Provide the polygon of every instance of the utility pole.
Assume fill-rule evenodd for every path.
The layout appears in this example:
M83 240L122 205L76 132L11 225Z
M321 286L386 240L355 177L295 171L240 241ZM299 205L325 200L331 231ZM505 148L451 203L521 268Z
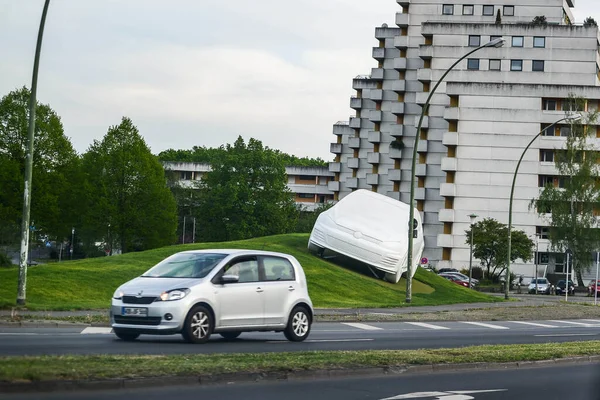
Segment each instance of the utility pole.
M186 218L184 215L183 219L182 234L182 244L185 244L185 234L186 222Z
M536 235L536 245L535 264L535 271L534 275L535 283L535 293L537 296L538 292L538 284L537 280L538 272L538 267L539 247L539 237L537 232Z
M192 243L195 243L195 239L196 225L196 217L194 217L193 220L193 226L192 239Z
M32 176L34 145L35 121L37 82L40 56L45 22L50 0L45 0L44 7L42 13L38 35L34 60L31 92L29 108L28 145L26 155L25 176L24 185L22 225L21 234L20 259L18 283L17 305L25 305L26 301L27 260L27 252L29 245L29 227L32 184Z

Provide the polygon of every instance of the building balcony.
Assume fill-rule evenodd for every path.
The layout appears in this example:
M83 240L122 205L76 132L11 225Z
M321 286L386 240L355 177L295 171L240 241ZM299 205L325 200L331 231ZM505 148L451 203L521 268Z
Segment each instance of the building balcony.
M415 193L414 191L415 199L418 200L424 200L426 199L425 192L425 188L415 188Z
M372 80L370 76L359 76L353 79L353 89L358 90L376 88L377 86L377 82L373 80Z
M447 107L444 111L444 119L448 120L448 121L452 120L455 121L459 120L459 108L457 107Z
M400 192L392 191L388 191L386 194L386 196L393 199L398 201L402 201L402 196Z
M440 209L438 214L438 218L439 222L455 222L455 210L453 209Z
M415 169L415 176L419 177L423 177L427 176L427 164L416 164Z
M371 89L370 91L369 98L374 101L382 101L383 99L383 90L379 89Z
M389 157L392 159L401 159L402 157L402 149L398 149L390 147L389 152Z
M348 140L348 147L350 147L352 149L359 149L360 147L360 137L350 137Z
M404 93L406 90L406 81L404 80L396 80L392 82L391 89L395 92L400 93Z
M373 58L379 61L382 61L385 57L385 48L383 47L373 47L373 51L372 52Z
M348 158L347 161L348 168L355 169L359 168L359 158Z
M363 104L363 100L362 98L352 97L350 100L350 108L355 109L361 109Z
M440 185L440 196L445 197L456 197L456 185L451 183L443 183L441 184Z
M394 39L394 46L399 49L407 49L409 45L409 36L396 36Z
M431 45L420 45L419 56L423 59L431 59L433 56L433 46Z
M458 132L444 132L442 140L442 144L446 146L457 146L458 144Z
M382 135L380 131L369 131L368 134L368 142L373 143L381 143L381 139Z
M438 234L437 239L437 245L438 247L447 248L452 248L453 246L453 236L449 234Z
M390 133L392 137L402 137L404 132L404 126L399 124L394 124L396 125L392 125L391 128Z
M407 13L396 13L396 25L398 25L400 27L408 27L409 25L409 14Z
M400 28L380 27L375 29L375 38L379 40L385 40L383 39L393 38L401 34Z
M380 81L384 79L384 69L382 68L372 68L371 77L374 80Z
M370 110L369 116L369 120L373 122L381 122L382 120L382 111L378 110Z
M341 163L337 162L330 162L329 165L329 169L328 167L329 172L336 173L342 172L341 171Z
M426 103L427 99L430 94L429 92L417 92L416 94L415 103L422 106Z
M403 115L405 111L405 103L403 102L395 102L391 104L391 113L397 115Z
M370 164L379 164L381 159L381 153L377 152L369 152L367 155L367 162Z
M441 159L441 170L444 171L453 171L453 172L457 171L457 158L453 157L445 157Z
M402 71L407 69L407 59L403 57L397 57L399 58L394 58L394 64L393 62L394 68L395 70Z
M418 142L417 148L417 152L422 153L428 152L428 142L429 141L420 139Z
M369 173L366 176L366 180L368 185L378 185L379 183L379 174Z
M421 129L428 129L429 127L429 117L427 116L423 116L423 120L421 125ZM420 115L416 116L415 117L414 125L417 129L419 123Z
M354 177L355 178L347 178L345 184L346 182L346 186L351 189L357 189L358 187L358 178Z
M360 129L361 127L361 119L357 117L350 117L349 124L350 128L355 129Z
M327 185L328 186L328 190L335 192L339 192L340 190L340 182L338 181L329 181Z
M393 182L397 182L401 181L401 170L397 169L392 169L388 170L388 179Z
M402 6L406 6L410 5L411 1L409 0L397 0L397 3Z
M428 68L426 69L419 69L417 72L417 80L421 82L431 82L432 80L432 70Z
M342 152L342 144L340 143L331 143L330 146L330 152L334 154L341 154Z

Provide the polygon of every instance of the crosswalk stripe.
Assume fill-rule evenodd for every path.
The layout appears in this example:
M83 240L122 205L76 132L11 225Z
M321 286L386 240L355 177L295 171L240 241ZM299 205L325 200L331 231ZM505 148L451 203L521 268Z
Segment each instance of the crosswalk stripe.
M588 323L587 323L571 321L563 320L550 320L550 322L556 322L561 323L570 324L578 326L590 327L592 325Z
M344 325L364 330L372 330L370 331L377 330L381 330L384 328L381 328L370 325L359 323L341 323Z
M523 321L506 321L512 323L533 326L548 328L557 328L557 326L553 325L544 324L540 323L529 322Z
M494 329L510 329L510 328L502 326L489 324L478 322L464 322L462 323L478 326Z
M424 323L416 322L405 322L408 324L426 328L430 329L439 330L443 330L450 329L450 328L442 326Z
M83 334L111 334L112 332L112 328L106 327L87 327L80 333Z

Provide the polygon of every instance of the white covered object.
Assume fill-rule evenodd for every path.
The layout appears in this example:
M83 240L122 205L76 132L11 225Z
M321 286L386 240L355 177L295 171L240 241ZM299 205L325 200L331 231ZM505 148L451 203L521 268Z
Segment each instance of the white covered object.
M311 233L308 246L311 251L321 252L325 249L344 255L368 264L385 273L385 279L391 282L397 283L407 267L409 205L380 194L365 190L358 190L349 194L328 210L320 214ZM420 262L424 246L423 233L420 214L415 208L414 215L417 236L413 240L413 252L411 274L412 278Z

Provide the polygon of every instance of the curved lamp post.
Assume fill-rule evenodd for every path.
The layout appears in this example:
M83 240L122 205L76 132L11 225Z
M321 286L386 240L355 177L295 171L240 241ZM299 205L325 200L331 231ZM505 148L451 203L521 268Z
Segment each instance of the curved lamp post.
M473 247L473 237L474 225L475 219L479 216L473 213L469 215L470 221L470 249L469 270L469 287L471 290L472 286L472 269Z
M422 112L420 117L414 142L413 151L411 171L410 201L408 225L408 242L406 279L407 283L406 290L406 302L409 303L412 301L412 276L411 272L412 264L413 240L414 199L416 193L414 193L416 161L418 144L422 123L432 97L438 87L449 73L456 65L469 56L479 50L490 47L502 47L505 42L505 38L497 38L489 42L472 50L461 57L449 68L445 72L431 91L425 103L422 108Z
M559 123L567 120L571 122L578 120L583 117L579 114L575 114L561 119L560 119L551 124L533 137L527 146L526 146L521 155L514 172L511 189L509 201L508 226L508 234L507 257L507 265L505 279L505 299L509 299L510 277L511 251L511 238L512 212L513 198L516 179L521 162L526 152L536 139L545 131L549 128L553 127ZM536 289L537 287L537 280L536 282Z

